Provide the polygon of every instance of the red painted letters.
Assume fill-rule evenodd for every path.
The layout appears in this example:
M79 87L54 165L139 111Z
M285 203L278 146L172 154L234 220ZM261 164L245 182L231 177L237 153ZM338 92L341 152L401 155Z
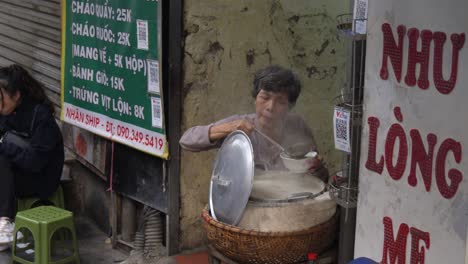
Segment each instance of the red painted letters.
M404 223L400 225L397 235L396 239L394 239L394 236L392 219L388 217L383 217L384 229L384 242L382 259L381 263L384 264L390 263L405 264L406 260L406 248L407 238L409 231L409 227ZM387 262L389 258L390 262ZM395 261L398 260L398 262Z
M430 53L429 49L432 38L432 32L424 29L421 33L422 49L419 53L417 50L418 41L420 36L419 30L415 28L411 28L408 32L409 44L408 64L407 73L405 79L405 83L410 86L416 85L416 64L420 64L420 72L419 77L417 82L418 86L422 89L427 89L429 86L428 74L429 68L429 61Z
M386 166L390 176L395 180L399 180L403 175L404 171L406 167L406 163L408 154L408 147L407 142L406 135L401 125L397 124L394 124L390 127L385 144L385 148ZM393 156L395 144L397 137L399 142L399 147L397 159L397 162L395 166L393 164Z
M387 80L389 76L387 65L388 58L390 58L396 77L399 83L401 78L402 67L403 49L403 44L404 36L406 32L406 27L402 25L398 26L397 30L398 36L398 46L395 42L390 24L384 23L382 26L382 31L384 35L384 42L383 53L382 66L380 71L380 75L383 80Z
M426 152L418 129L411 129L410 133L411 143L411 165L407 183L414 188L417 184L416 171L416 165L419 165L426 191L429 192L431 189L434 154L436 153L435 175L437 187L443 198L450 199L454 197L463 178L463 173L455 168L448 171L449 184L446 179L445 168L448 157L448 153L452 151L456 163L460 164L462 157L462 147L460 143L450 138L443 141L438 150L436 152L437 135L430 133L427 135L428 147L429 150ZM400 124L396 123L391 126L386 136L385 143L385 155L379 156L379 162L376 161L377 152L376 154L377 145L378 131L380 123L379 119L372 116L368 118L369 130L368 154L365 166L369 170L381 174L385 165L391 178L395 180L400 180L405 172L408 156L408 140L405 132L403 128ZM394 108L395 117L401 122L403 119L400 109ZM397 139L399 143L398 153L396 156L396 166L393 161L395 144Z
M408 183L413 187L417 185L416 170L416 165L419 165L420 170L427 192L431 191L430 190L432 178L432 167L433 159L434 147L437 142L437 136L431 133L427 135L427 141L429 146L429 150L427 153L425 150L420 133L417 129L411 129L410 134L412 141L411 165L410 172L408 179Z
M405 264L406 260L407 238L409 233L411 236L411 241L410 264L425 264L425 251L424 247L419 248L421 240L424 244L426 249L430 249L430 234L413 227L409 228L407 224L403 223L399 226L396 239L394 237L392 218L388 217L383 217L384 231L384 242L382 259L380 263L385 264Z
M443 94L447 94L451 92L455 85L457 78L458 66L459 50L463 47L465 40L465 34L451 34L452 50L452 59L450 79L447 81L444 80L442 72L443 58L443 46L445 42L446 38L445 33L441 32L434 32L434 40L435 44L434 51L434 67L433 71L435 85L438 91Z
M463 176L459 170L455 169L450 169L448 172L448 176L451 180L451 186L448 185L445 176L445 166L447 155L449 151L453 152L456 163L459 164L461 160L462 155L462 149L460 143L452 139L447 139L440 145L439 151L437 155L436 168L436 180L438 188L441 194L444 198L449 199L453 197L456 193L459 185L462 180Z
M377 133L380 125L380 122L378 118L374 117L369 117L368 119L369 129L370 129L369 133L368 156L367 160L365 165L367 169L376 172L380 174L382 173L384 164L384 160L381 156L378 163L376 161Z
M412 240L411 245L411 256L410 263L413 264L424 264L425 262L425 252L424 247L421 247L421 250L419 250L419 244L420 241L424 242L426 248L429 249L430 247L430 234L427 232L425 232L411 226L410 231Z
M444 32L433 32L429 30L422 30L421 32L415 28L410 28L407 33L409 39L407 72L405 78L405 83L411 87L417 84L420 89L428 89L430 85L428 76L429 70L430 47L433 39L434 41L434 49L433 78L436 89L442 94L449 94L454 88L456 83L458 70L459 51L463 48L465 40L465 33L451 34L452 54L451 72L449 80L445 80L443 76L443 49L447 36ZM403 54L404 38L407 28L403 25L397 26L398 44L396 44L390 24L382 23L383 43L383 52L382 63L380 71L380 76L383 80L387 80L389 76L388 69L388 57L390 59L397 82L401 81ZM419 75L416 80L416 64L419 64ZM417 51L418 43L421 38L421 51Z

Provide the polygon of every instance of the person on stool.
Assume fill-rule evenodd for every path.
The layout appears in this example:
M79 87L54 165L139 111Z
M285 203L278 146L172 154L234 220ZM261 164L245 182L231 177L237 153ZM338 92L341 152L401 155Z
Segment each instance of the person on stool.
M14 226L13 219L15 214L16 198L31 197L38 197L45 200L56 191L59 185L64 161L64 150L62 134L54 118L54 107L51 101L47 98L43 85L36 80L22 67L18 65L13 65L0 68L0 251L8 248L13 239L13 232Z

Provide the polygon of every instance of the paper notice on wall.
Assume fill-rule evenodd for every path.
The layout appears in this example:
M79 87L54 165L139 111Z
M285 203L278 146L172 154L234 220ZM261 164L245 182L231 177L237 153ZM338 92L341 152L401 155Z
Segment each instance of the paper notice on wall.
M160 94L159 79L159 65L158 61L154 60L147 60L148 72L147 79L148 79L147 83L148 87L148 92L153 93Z
M162 117L161 108L162 110L161 103L161 99L157 97L151 97L152 115L152 126L155 127L161 128L162 126Z
M366 0L356 0L354 1L353 22L354 20L353 27L353 31L359 34L366 34L367 30L366 29L367 25L368 5L368 1Z
M350 153L350 114L349 110L339 106L335 106L333 122L334 124L334 134L335 148L339 150L344 151Z
M144 20L137 20L137 48L139 49L148 50L148 21Z

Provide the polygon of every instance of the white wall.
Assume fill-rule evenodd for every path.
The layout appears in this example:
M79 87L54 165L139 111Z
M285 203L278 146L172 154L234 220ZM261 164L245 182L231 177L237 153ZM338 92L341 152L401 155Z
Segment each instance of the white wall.
M459 53L458 74L455 87L449 94L443 94L438 91L434 81L434 40L430 41L429 85L427 89L409 85L405 81L410 43L407 33L404 38L402 76L400 82L396 78L390 59L387 63L389 77L385 81L380 74L384 48L382 26L386 22L391 26L394 38L398 41L397 30L398 25L406 25L406 33L410 28L444 32L447 36L443 51L443 73L445 80L450 77L452 58L452 44L449 37L453 34L468 33L468 2L460 0L443 1L431 0L388 0L386 1L369 1L369 15L366 62L364 112L361 155L358 212L355 249L355 257L366 256L380 262L385 260L384 254L388 254L386 263L464 263L466 254L468 215L468 159L464 153L468 153L468 107L466 102L468 98L468 43L464 43ZM411 152L414 146L410 131L418 130L427 152L428 146L427 134L434 134L437 138L434 148L432 167L428 167L431 177L430 190L426 190L419 166L416 167L417 186L412 186L408 181L411 165L411 160L417 156ZM384 164L382 172L369 166L369 150L373 149L368 121L373 116L381 122L377 132L376 149L377 163L383 155L387 160L393 156L393 166ZM406 242L398 245L406 261L401 262L401 256L396 262L390 262L390 255L396 256L398 251L384 253L385 237L384 217L392 222L391 229L387 230L387 242L396 240L399 228L403 231L408 227ZM396 129L389 133L390 127L395 124L400 127L406 138L408 153L406 158L398 151L404 144L397 139L393 153L385 154L386 142L391 146L390 136ZM447 176L450 169L460 170L462 178L457 191L450 197L450 192L441 192L439 187L445 182L452 187L457 185ZM440 145L448 145L449 139L453 139L452 147L459 145L461 151L460 160L456 161L452 148L448 148L448 155L444 156ZM391 177L388 168L396 165L398 159L404 164L401 178L397 180ZM394 109L399 106L403 117L401 122L397 120ZM425 241L416 239L417 229L429 238ZM437 180L436 164L445 175ZM425 253L424 262L414 252ZM413 241L415 245L411 261L411 249ZM417 48L421 49L421 38ZM416 75L417 80L419 71L417 66ZM391 230L393 230L393 237L389 236ZM395 172L394 177L401 174ZM445 171L441 166L445 164Z

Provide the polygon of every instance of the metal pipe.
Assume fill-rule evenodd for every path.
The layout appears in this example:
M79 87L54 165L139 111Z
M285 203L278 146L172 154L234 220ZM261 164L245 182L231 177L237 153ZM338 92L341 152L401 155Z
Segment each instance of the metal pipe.
M350 129L351 151L349 155L343 154L343 176L348 177L348 198L356 198L349 196L358 195L351 193L353 189L358 187L359 177L360 149L362 121L364 78L365 62L366 40L361 38L357 39L353 38L348 45L348 65L347 72L348 80L347 84L351 95L350 110ZM339 249L338 254L338 264L344 264L354 259L354 249L356 222L356 216L357 208L348 208L340 207L341 214L340 219ZM354 6L354 1L350 0L350 6L351 14Z
M163 81L164 91L168 102L168 106L167 110L171 117L167 122L167 129L169 144L169 152L171 157L168 163L167 180L168 202L168 209L166 217L166 246L168 255L174 255L180 251L179 245L180 239L180 148L178 142L181 136L181 123L183 77L183 45L184 41L183 22L184 0L161 0L163 11L163 28L165 28L163 38L167 40L163 46L163 50L166 50L167 55L163 59L163 67L166 71L167 78Z
M356 214L356 208L348 208L340 207L340 226L339 241L338 264L344 264L348 263L354 259L354 240L355 236Z

